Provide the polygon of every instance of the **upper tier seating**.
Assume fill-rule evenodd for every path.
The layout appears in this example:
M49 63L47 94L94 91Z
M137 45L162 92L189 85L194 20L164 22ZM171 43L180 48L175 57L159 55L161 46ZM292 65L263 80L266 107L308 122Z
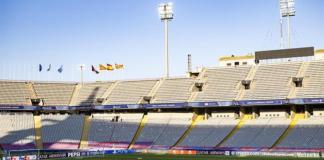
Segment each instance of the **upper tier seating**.
M290 90L290 86L292 85L291 81L292 77L296 76L298 72L301 65L301 62L290 62L288 63L272 64L262 65L261 63L257 70L254 78L251 84L251 88L249 90L245 90L245 94L243 98L243 100L257 100L280 99L286 99L288 95Z
M75 87L75 84L71 83L40 83L36 82L33 84L37 97L43 99L44 106L45 105L58 105L56 106L65 105L69 105L73 91Z
M271 147L287 128L290 123L290 119L279 117L274 117L272 118L262 118L254 119L246 121L244 125L229 139L221 146L223 147L267 147L267 148Z
M14 145L20 146L24 146L22 147L26 149L30 147L25 148L27 144L32 144L32 146L35 146L35 132L33 118L33 114L27 113L0 113L0 143L5 149L8 145L8 148L16 148L10 146L16 146Z
M299 98L323 98L324 92L324 61L322 60L320 61L313 61L309 62L309 65L306 70L305 75L305 79L303 83L303 86L299 88L300 87L296 88L296 97Z
M303 119L298 121L297 124L284 140L277 146L279 147L292 148L324 148L324 117L311 117L308 119Z
M140 80L136 81L122 81L119 83L117 85L113 90L107 99L106 104L136 104L145 96L147 96L152 89L155 84L156 84L157 80Z
M17 82L11 81L13 82L7 81L0 81L0 104L8 104L23 105L30 104L30 93L27 86L26 82Z
M205 72L204 76L207 80L205 85L203 87L203 91L198 93L197 97L196 97L195 101L231 101L235 99L238 93L238 87L236 86L240 85L241 80L244 80L247 76L249 72L251 67L248 67L245 66L241 67L231 67L217 68L213 68L207 69L206 74Z
M183 135L186 130L190 125L193 114L191 113L148 113L148 120L136 142L139 143L148 142L146 143L151 143L153 147L155 146L159 146L170 147L176 143L179 138Z
M84 119L84 115L80 115L72 114L74 115L64 114L43 114L41 115L42 123L42 139L44 143L73 143L77 144L80 142L83 126Z
M153 103L167 103L182 102L186 102L188 99L190 95L190 90L193 85L194 81L193 79L189 78L176 78L172 79L165 79L155 94Z
M200 121L196 124L196 125L180 144L177 145L179 146L194 147L214 147L222 141L231 131L237 124L240 120L230 117L232 118L222 118L213 116L206 120Z
M141 121L143 114L139 113L127 113L117 114L111 113L113 114L93 114L92 116L92 120L91 127L89 135L89 142L120 142L127 143L129 144L134 136Z
M84 83L81 88L74 105L89 105L96 104L96 100L97 98L101 98L105 92L111 85L113 83L109 82L97 82L95 83Z

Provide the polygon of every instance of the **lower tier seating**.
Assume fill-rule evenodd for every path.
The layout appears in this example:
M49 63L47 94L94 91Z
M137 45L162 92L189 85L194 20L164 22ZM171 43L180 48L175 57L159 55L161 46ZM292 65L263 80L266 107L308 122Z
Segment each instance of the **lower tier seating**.
M35 132L33 118L33 114L27 113L0 113L0 145L5 149L31 149L35 148Z
M239 120L232 118L222 118L212 117L207 120L199 121L196 125L180 144L178 144L178 146L185 147L214 147L222 141L236 125L239 121Z
M278 147L281 148L324 148L324 117L311 117L311 118L299 120L296 125L291 131L285 139L280 143Z
M290 123L290 119L278 117L274 117L276 118L262 118L251 120L246 121L244 125L229 139L221 146L224 147L264 147L268 148L272 146L276 141L283 133L286 130Z
M44 148L57 149L77 149L79 146L80 141L82 133L84 117L84 115L80 115L72 114L74 115L64 114L43 114L41 115L42 123L42 137Z
M143 145L140 147L166 147L166 148L170 147L176 143L178 139L182 136L189 126L190 126L192 118L192 113L149 113L148 116L148 121L142 131L135 144L138 145Z
M143 114L139 113L126 113L122 114L92 114L92 121L88 140L90 148L127 148L132 140L134 136L141 121Z

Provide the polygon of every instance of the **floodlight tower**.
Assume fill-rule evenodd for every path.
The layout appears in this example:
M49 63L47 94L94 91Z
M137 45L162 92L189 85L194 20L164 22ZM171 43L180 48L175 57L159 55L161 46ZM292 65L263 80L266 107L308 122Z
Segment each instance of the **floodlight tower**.
M168 44L168 22L172 20L173 18L173 13L172 8L173 10L173 5L170 1L169 3L165 3L159 4L158 9L160 18L164 23L165 40L164 44L165 50L165 75L168 79L169 75L169 61Z
M292 47L291 46L290 33L290 16L295 16L295 1L293 0L280 0L280 11L281 17L286 17L287 21L287 34L288 48ZM282 23L281 24L282 26Z

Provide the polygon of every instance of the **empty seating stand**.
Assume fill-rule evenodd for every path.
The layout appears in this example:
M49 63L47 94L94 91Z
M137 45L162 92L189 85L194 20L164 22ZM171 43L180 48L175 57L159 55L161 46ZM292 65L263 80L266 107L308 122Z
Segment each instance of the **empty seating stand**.
M324 92L324 61L322 60L318 60L320 61L313 61L309 62L309 65L305 71L304 80L302 87L300 87L296 88L296 98L323 98Z
M29 113L0 113L0 145L5 149L13 149L11 150L20 149L34 149L35 147L35 132L33 118L33 114Z
M265 64L267 65L260 64L255 74L255 76L253 80L252 81L250 89L245 91L244 97L241 99L246 100L257 100L280 99L286 99L288 95L291 88L292 83L289 82L291 82L291 78L296 76L298 72L301 65L301 62L287 62L289 63L271 64Z
M113 83L109 82L96 82L94 83L85 83L82 85L77 97L76 101L74 105L89 105L96 104L97 100L97 98L101 98L105 92L111 85Z
M283 133L287 128L290 123L290 119L279 117L276 117L272 118L260 118L246 121L244 125L229 139L220 147L243 147L264 148L270 148Z
M191 92L190 90L194 83L194 80L190 78L175 78L173 79L165 79L155 94L153 103L169 103L182 102L186 102L189 98Z
M89 142L89 148L127 148L132 140L138 128L142 118L143 114L141 113L124 113L120 114L92 114L92 122L88 140Z
M278 148L300 148L298 149L307 148L324 148L324 117L311 117L307 119L303 119L298 121L296 126L292 129L285 139L278 145Z
M76 84L72 83L44 83L36 82L33 84L37 97L43 100L44 105L48 105L46 106L53 105L60 106L69 105L69 103L71 99L72 94Z
M192 117L192 113L149 113L148 116L148 120L144 127L135 144L140 148L145 148L149 147L156 148L168 148L175 144L184 133L187 129L190 126Z
M109 96L107 98L106 104L136 104L145 96L147 96L152 89L155 84L156 84L157 80L138 80L136 81L123 81L117 84L117 85L113 90Z
M77 149L79 146L80 141L83 127L84 116L83 115L71 114L73 115L65 114L43 114L41 115L42 123L42 137L44 148L55 149Z
M195 100L196 101L231 101L235 99L237 95L239 90L237 86L240 85L241 80L244 80L247 76L251 68L252 67L242 66L238 66L238 67L208 68L204 75L204 79L206 80L205 84L203 87L202 92L199 92Z
M31 104L30 99L30 93L27 86L26 82L4 81L0 81L0 106L1 104L18 105L22 105Z
M177 145L180 147L200 147L209 148L214 147L222 141L231 131L237 124L239 121L238 119L232 118L210 117L209 119L201 121L199 121L196 125L180 144Z

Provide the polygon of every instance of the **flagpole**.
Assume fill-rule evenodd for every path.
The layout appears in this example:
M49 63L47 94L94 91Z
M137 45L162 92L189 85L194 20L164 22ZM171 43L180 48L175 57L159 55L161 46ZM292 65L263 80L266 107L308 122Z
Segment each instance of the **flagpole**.
M81 85L85 84L83 82L83 70L85 65L80 65L81 73Z

